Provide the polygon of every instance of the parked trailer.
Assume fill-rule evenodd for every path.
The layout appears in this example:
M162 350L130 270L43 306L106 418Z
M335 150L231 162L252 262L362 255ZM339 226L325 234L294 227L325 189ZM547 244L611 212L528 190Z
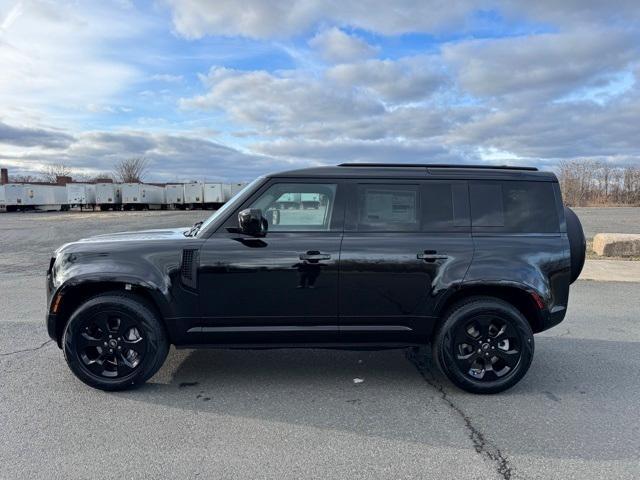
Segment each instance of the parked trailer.
M204 208L212 208L216 209L220 207L226 201L224 196L223 185L222 183L205 183L203 188L204 188L203 200L204 204Z
M98 183L96 186L96 203L100 208L102 210L120 210L122 201L121 188L122 190L121 184L109 183Z
M122 187L122 203L125 210L161 209L165 203L165 189L161 186L139 183L125 183Z
M95 209L96 201L96 186L93 184L69 183L66 185L67 201L69 208L76 206L82 208L90 208Z
M5 185L0 185L0 211L6 211L5 191L4 186Z
M242 183L223 183L222 187L224 199L224 203L228 201L236 195L239 191L243 189L246 184Z
M31 209L45 211L68 210L66 189L64 186L56 185L24 184L24 195L23 199L24 209Z
M234 196L246 186L246 183L232 183L231 186L231 193L232 197Z
M165 186L165 202L169 208L175 208L184 209L184 184L169 184Z
M196 208L202 208L204 195L203 194L203 183L189 183L184 185L184 199L185 207L193 209Z
M4 184L3 187L5 207L7 211L14 211L21 210L25 207L26 203L25 198L25 188L23 184Z

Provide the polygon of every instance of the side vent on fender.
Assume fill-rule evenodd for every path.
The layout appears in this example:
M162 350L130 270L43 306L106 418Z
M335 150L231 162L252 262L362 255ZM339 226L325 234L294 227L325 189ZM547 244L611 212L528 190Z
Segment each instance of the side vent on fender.
M197 288L197 274L199 259L199 252L195 249L185 249L182 253L181 267L180 271L181 281L185 286L193 289Z

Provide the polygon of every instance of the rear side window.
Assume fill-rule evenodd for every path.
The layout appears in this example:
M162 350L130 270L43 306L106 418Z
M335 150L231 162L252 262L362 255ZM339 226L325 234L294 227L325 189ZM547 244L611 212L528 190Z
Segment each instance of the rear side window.
M508 233L559 233L559 220L556 208L553 184L549 182L534 182L506 181L504 182L469 182L469 188L472 224L475 229Z
M419 189L417 185L395 185L361 184L358 188L358 206L357 231L420 231L420 204Z

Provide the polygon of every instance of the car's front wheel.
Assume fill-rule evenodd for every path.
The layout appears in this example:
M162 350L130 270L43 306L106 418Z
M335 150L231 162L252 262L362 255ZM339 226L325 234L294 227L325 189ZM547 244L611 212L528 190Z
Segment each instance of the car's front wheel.
M455 305L448 313L432 342L433 357L441 371L456 385L464 390L474 393L498 393L511 387L521 380L529 369L534 354L534 340L530 325L517 308L502 300L490 297L474 297Z
M164 329L153 307L143 299L127 293L113 292L96 296L83 303L72 315L64 330L62 345L65 358L69 367L78 378L89 386L104 390L122 390L141 384L153 376L162 365L168 352L169 345Z

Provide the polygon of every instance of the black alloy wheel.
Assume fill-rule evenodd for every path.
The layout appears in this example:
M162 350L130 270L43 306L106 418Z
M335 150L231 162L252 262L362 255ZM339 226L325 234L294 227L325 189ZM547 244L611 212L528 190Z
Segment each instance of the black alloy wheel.
M496 315L486 315L475 316L467 322L460 323L456 328L451 347L457 363L460 370L473 379L483 381L493 381L503 377L514 370L521 358L521 352L520 339L518 334L508 321Z
M131 374L141 364L147 348L147 342L142 333L142 327L136 319L125 313L117 311L103 311L90 318L84 319L77 339L76 350L82 365L95 375L110 378L121 378Z
M472 297L453 306L446 315L432 342L433 357L438 367L456 386L473 393L497 393L510 388L521 380L529 369L534 354L534 343L533 334L529 323L519 310L512 305L500 299L491 297Z
M141 297L125 292L108 292L89 299L75 310L64 329L62 344L65 358L70 369L83 382L95 388L106 390L122 390L141 384L153 376L162 365L168 353L169 343L164 328L154 307Z

